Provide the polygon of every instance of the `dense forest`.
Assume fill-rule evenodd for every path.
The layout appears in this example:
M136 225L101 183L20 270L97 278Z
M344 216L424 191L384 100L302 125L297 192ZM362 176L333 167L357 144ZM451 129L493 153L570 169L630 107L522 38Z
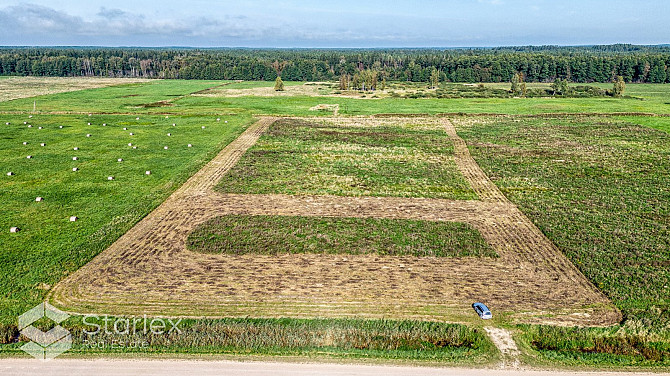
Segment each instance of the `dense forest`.
M382 79L420 82L429 81L434 67L439 73L439 80L443 82L507 82L517 73L521 73L525 82L552 82L558 78L572 82L610 82L620 75L627 82L670 83L670 46L640 46L620 44L616 45L576 47L539 46L463 49L201 49L177 48L106 48L80 47L66 48L0 47L0 75L134 77L180 79L274 80L279 72L284 80L295 81L336 80L343 74L352 75L366 69L378 71Z

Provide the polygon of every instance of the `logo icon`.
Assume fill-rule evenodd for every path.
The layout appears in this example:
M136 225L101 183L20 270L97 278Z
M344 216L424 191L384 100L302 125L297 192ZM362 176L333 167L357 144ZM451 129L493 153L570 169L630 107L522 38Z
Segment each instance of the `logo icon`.
M58 325L46 332L36 329L32 324L45 317L58 324L70 317L67 313L61 311L46 302L43 302L25 313L19 316L18 321L19 330L21 334L29 338L31 341L20 348L32 356L37 359L46 360L52 359L69 350L72 346L72 341L70 332L66 329Z

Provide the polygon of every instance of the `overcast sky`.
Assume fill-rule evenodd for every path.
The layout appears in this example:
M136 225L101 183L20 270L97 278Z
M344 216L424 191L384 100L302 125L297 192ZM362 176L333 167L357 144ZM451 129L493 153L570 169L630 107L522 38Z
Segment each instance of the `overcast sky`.
M444 0L406 1L384 0L305 1L295 0L263 1L161 0L117 0L112 2L99 0L34 0L30 2L0 0L0 45L137 46L252 47L442 47L561 44L570 45L625 43L644 44L670 43L670 0L664 0Z

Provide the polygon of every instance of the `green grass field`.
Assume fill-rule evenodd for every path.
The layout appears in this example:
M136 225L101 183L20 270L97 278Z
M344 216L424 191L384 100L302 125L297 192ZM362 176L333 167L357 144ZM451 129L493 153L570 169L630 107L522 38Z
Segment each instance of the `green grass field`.
M518 205L538 226L573 262L580 270L602 290L632 319L646 319L663 328L670 320L670 221L670 141L670 134L622 121L596 118L580 119L527 119L522 122L501 120L470 122L457 129L470 145L475 159L506 196ZM655 313L655 307L661 309L662 314Z
M77 269L109 245L155 207L226 144L237 136L252 119L246 115L225 117L228 123L209 116L150 116L110 115L80 116L62 115L1 115L0 132L0 229L0 322L14 322L16 315L43 300L48 289L66 275ZM18 233L10 233L9 228L16 226L22 230ZM70 216L77 216L79 221L69 222ZM43 197L44 201L36 203L36 197Z
M361 125L345 127L320 122L285 119L275 123L241 159L237 165L222 179L217 188L220 192L250 193L311 194L349 196L382 196L425 197L459 199L476 199L477 196L459 172L453 160L453 146L446 133L436 125L431 129L418 124L391 124L379 127L372 127Z
M669 360L670 320L670 187L670 134L640 124L652 125L657 118L638 118L612 119L592 117L580 118L505 120L498 119L464 120L457 122L459 132L469 144L474 157L507 197L517 204L596 286L612 299L624 315L625 321L620 330L572 332L549 328L530 337L548 357L568 359L576 355L584 363L603 364L618 356L625 358L627 364L635 364L635 358L643 357L646 362ZM609 356L590 356L594 343L609 342L612 348L601 347ZM659 350L646 357L642 352L647 345ZM639 341L638 352L627 348ZM555 339L556 348L551 348L549 338ZM660 341L662 345L647 344L646 341Z
M189 236L187 244L190 249L200 252L238 254L254 253L260 254L296 253L350 254L375 254L397 256L410 255L420 257L496 257L496 254L477 231L470 226L462 223L379 219L335 218L268 216L223 216L204 223Z
M557 98L361 99L331 96L259 97L214 97L189 95L222 85L233 90L273 86L273 82L169 81L159 80L0 102L0 343L15 339L16 316L43 300L50 287L98 254L147 214L245 128L255 114L302 116L332 115L308 110L319 104L340 104L340 115L478 113L521 115L568 113L632 113L670 114L670 85L628 85L626 98ZM525 350L548 364L611 366L668 365L670 336L670 206L670 117L618 115L556 118L453 116L460 136L466 140L475 159L494 182L625 314L621 326L602 329L581 329L528 326L514 327ZM437 168L413 154L452 155L452 146L436 131L393 127L366 133L357 128L347 132L282 120L245 155L231 176L246 179L242 185L225 179L218 188L230 192L356 195L390 195L391 190L410 197L421 196L466 199L476 198L448 162ZM363 335L371 340L355 350L342 341L332 347L303 338L289 344L277 340L248 344L239 335L235 344L191 338L175 344L156 338L151 352L183 352L292 355L326 354L332 357L430 359L441 362L492 359L491 345L480 337L440 350L423 342L430 329L399 335L399 331L371 330L378 323L353 320L345 325L330 319L314 323L291 320L260 324L202 320L189 322L192 327L237 334L239 327L287 335L278 338L293 338L313 324L317 333L327 333L329 327L342 337ZM299 220L303 232L291 233L297 250L313 249L315 234L349 234L356 247L361 226L342 222L326 228ZM461 231L471 253L487 254L475 236L465 228L433 228L426 248L439 243L441 231ZM199 250L204 251L230 233L230 228L214 221L202 229ZM357 185L313 178L331 171L346 171ZM274 229L284 236L273 222L254 223L240 241ZM398 229L384 223L410 254L417 241ZM389 150L403 163L375 158L374 148ZM389 338L399 338L411 344L388 351ZM388 180L400 176L408 178L402 187L389 187ZM0 353L17 354L18 344L0 345ZM473 335L468 328L460 328L462 338ZM21 227L20 233L9 233L10 226ZM336 146L327 155L323 153L325 146ZM378 237L365 244L381 244ZM457 241L449 249L463 249ZM442 186L459 187L444 192ZM70 223L70 215L80 219Z

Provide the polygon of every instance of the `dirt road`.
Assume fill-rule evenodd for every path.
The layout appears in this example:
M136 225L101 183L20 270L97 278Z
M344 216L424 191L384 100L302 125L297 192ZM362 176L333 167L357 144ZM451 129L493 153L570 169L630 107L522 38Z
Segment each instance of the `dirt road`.
M276 376L297 376L306 375L333 376L355 375L362 376L479 376L510 376L514 375L529 376L638 376L651 374L624 372L605 372L601 373L530 370L514 370L418 367L374 365L310 363L246 362L224 361L160 360L107 360L101 359L91 360L61 359L45 362L28 359L1 359L0 364L0 374L10 376L38 375L61 376L91 375L102 376L122 375L126 376L181 375L236 375L243 374L249 376L271 375Z

